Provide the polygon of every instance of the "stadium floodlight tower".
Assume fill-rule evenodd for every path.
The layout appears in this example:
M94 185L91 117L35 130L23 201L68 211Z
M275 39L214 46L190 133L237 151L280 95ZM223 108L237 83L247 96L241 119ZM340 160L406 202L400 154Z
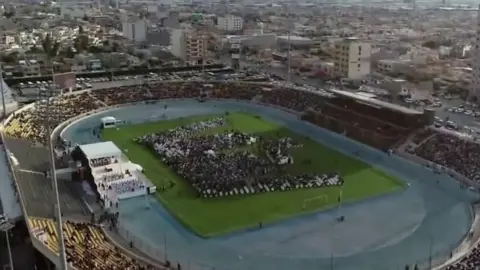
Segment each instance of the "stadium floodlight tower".
M40 87L37 100L35 107L36 116L39 121L43 120L44 126L44 143L48 151L49 157L49 175L54 193L55 198L54 207L54 214L56 225L56 229L58 236L58 250L61 270L68 270L68 265L66 259L63 229L62 222L62 212L61 212L57 178L55 171L54 145L53 141L54 139L51 133L52 128L63 119L61 110L60 97L61 90L56 85L54 66L54 57L57 55L59 47L59 43L53 39L52 34L47 34L42 42L42 46L51 65L51 69L52 81L49 85Z
M53 74L52 84L39 91L39 97L37 109L41 109L37 113L38 117L44 117L45 138L45 142L49 155L49 175L54 193L55 198L54 207L54 214L56 222L56 229L58 236L58 249L61 268L63 270L67 270L68 266L66 260L64 240L62 221L62 212L61 212L57 178L55 170L54 145L54 140L53 135L51 132L54 124L59 122L62 118L59 101L59 91L56 90L57 88L54 81L55 75Z
M287 25L288 29L288 45L287 64L287 77L286 84L289 85L291 81L291 32L292 32L294 28L294 24L292 18L292 14L288 11Z
M4 117L6 118L7 113L6 111L5 94L6 89L4 89L5 87L3 86L6 86L4 82L3 77L2 62L0 62L0 90L2 102L2 106L3 116Z

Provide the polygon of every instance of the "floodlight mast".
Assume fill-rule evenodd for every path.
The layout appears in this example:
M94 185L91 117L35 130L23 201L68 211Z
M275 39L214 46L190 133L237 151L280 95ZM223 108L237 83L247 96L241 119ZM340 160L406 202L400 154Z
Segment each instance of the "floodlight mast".
M54 100L55 96L55 75L52 63L52 84L44 89L39 90L39 107L37 108L40 118L43 111L45 134L45 145L47 148L49 155L49 163L50 177L52 181L52 187L54 192L55 200L54 207L55 225L58 237L58 249L60 265L59 264L61 270L68 270L68 265L66 259L64 238L62 222L62 214L60 206L60 201L58 189L58 183L55 171L55 165L53 141L54 140L50 124L52 120L59 118L59 113ZM42 104L45 100L45 106Z
M2 101L3 117L7 118L6 117L7 113L6 111L5 94L4 82L3 77L2 62L0 62L0 88Z
M294 27L293 26L293 22L292 17L288 8L288 16L287 14L288 19L287 23L288 29L288 38L287 43L288 41L287 68L287 78L286 82L288 86L291 82L291 33Z

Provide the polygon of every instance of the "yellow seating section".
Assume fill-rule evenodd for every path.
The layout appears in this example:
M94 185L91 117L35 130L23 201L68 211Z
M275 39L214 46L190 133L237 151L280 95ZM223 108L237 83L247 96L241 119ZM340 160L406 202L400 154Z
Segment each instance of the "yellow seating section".
M45 136L45 132L43 119L35 116L36 107L23 112L17 113L4 128L4 134L9 137L38 141L42 141ZM84 93L79 95L63 96L57 98L54 109L58 111L59 118L52 122L52 128L61 122L85 112L93 110L97 108L97 100L88 93Z
M115 246L108 242L102 230L96 226L86 224L82 224L80 228L73 223L64 221L63 226L65 242L65 246L68 253L74 258L73 263L75 267L75 261L79 261L86 260L85 256L89 256L88 260L93 260L98 267L98 269L109 269L108 265L117 265L119 266L132 265L136 270L135 263L131 258L119 253ZM45 244L53 253L58 253L58 242L54 220L52 219L29 217L28 221L31 228L41 229L48 235ZM84 236L90 233L90 238L88 241Z

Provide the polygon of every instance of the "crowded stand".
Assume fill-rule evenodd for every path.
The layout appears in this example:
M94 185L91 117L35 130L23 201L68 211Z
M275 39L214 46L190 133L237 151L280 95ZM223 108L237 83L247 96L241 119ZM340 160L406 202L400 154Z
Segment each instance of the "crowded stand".
M36 113L37 107L17 113L15 113L8 125L5 126L4 134L9 137L12 137L31 140L39 142L44 142L45 138L45 120L43 116ZM52 102L52 106L57 108L51 108L52 111L57 111L57 119L52 118L50 122L50 129L52 129L60 123L68 119L88 111L94 110L100 106L90 94L86 93L84 93L77 95L65 95L56 98L58 102Z
M452 134L437 132L432 137L432 135L423 143L417 147L412 149L408 149L411 153L434 163L453 170L471 180L480 181L480 168L477 163L480 159L480 146L477 142L461 138Z
M389 113L389 110L382 110L380 114L378 110L360 103L351 102L346 106L341 106L342 100L326 95L321 95L313 91L294 90L280 86L275 86L264 84L217 82L197 82L191 81L174 83L159 82L133 86L116 87L82 94L79 96L61 96L65 104L58 109L63 116L60 120L94 109L99 106L111 106L122 104L146 101L151 102L162 99L197 98L204 94L209 98L224 98L253 101L277 106L302 113L311 111L322 112L318 115L303 118L311 122L339 133L344 133L353 138L380 148L384 148L395 143L407 134L411 130L407 124L413 116L401 116L401 113ZM6 132L9 136L39 140L39 135L44 133L41 121L33 111L27 111L15 116L13 120L7 127ZM358 130L363 130L362 136L357 136ZM53 125L58 124L58 120ZM374 139L379 136L379 140Z
M91 163L89 164L93 167L97 167L104 166L108 165L112 163L117 163L116 161L112 162L112 158L108 157L104 157L102 158L95 158L90 160Z
M462 258L458 261L453 264L446 267L445 270L475 270L480 269L480 247L477 246L466 256Z
M136 139L136 142L150 147L155 153L159 155L161 160L196 189L199 196L210 197L250 194L261 192L278 191L284 191L292 189L342 185L343 181L337 174L327 174L323 175L307 174L298 176L289 175L281 165L287 165L294 162L292 157L288 154L288 150L293 147L302 147L289 138L281 138L277 140L265 138L234 131L227 131L220 134L201 136L202 131L223 126L226 122L221 118L215 118L210 120L202 121L184 126L180 126L162 133L149 134ZM258 144L257 151L237 150L253 144ZM262 157L261 153L265 153L268 158Z
M130 192L134 192L138 190L146 188L145 187L145 185L140 181L136 179L133 179L129 180L117 182L112 183L108 188L113 189L114 193L119 195Z
M416 144L419 144L429 137L437 133L436 132L436 131L432 129L428 128L418 131L412 138L411 141Z
M101 229L97 226L86 223L77 223L68 221L63 223L64 236L65 240L65 250L68 263L78 269L113 270L121 270L125 269L134 270L148 270L159 269L152 266L146 265L142 265L137 261L124 255L117 247L108 242L107 238ZM58 242L54 219L36 218L30 217L28 221L30 227L35 233L37 238L42 241L54 253L58 253Z

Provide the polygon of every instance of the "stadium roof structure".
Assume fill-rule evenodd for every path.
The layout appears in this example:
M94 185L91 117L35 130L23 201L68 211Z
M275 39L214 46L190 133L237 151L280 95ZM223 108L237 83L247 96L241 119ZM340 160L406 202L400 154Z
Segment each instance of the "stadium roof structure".
M346 91L333 89L328 90L338 96L342 96L350 98L369 104L373 106L377 106L406 114L415 115L420 115L423 113L422 112L399 105L379 100L372 97L370 97L363 95L358 95L358 94Z
M84 145L79 146L81 150L85 155L88 159L96 158L111 157L119 157L122 153L120 149L111 141L106 141L108 142L102 142Z

